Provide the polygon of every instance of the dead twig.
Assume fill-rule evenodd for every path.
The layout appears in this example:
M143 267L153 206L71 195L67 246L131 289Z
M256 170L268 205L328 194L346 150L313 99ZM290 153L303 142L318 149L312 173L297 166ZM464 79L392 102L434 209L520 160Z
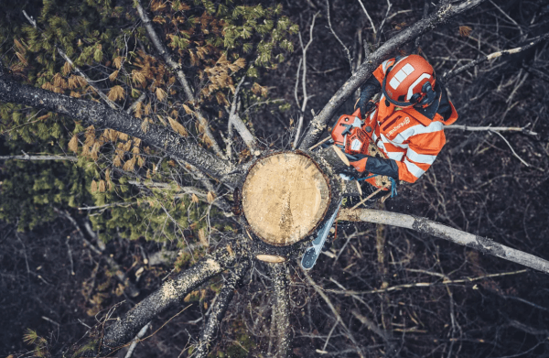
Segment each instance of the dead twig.
M372 19L369 14L367 10L362 2L362 0L357 0L359 3L369 21L371 25L373 33L374 33L374 39L376 39L377 33L377 31Z
M349 63L351 74L353 71L353 65L352 63L353 59L348 48L347 47L339 37L334 30L331 23L330 12L330 5L329 0L326 0L327 16L327 18L330 30L336 39L341 45L346 55L347 59ZM360 0L359 1L359 2L363 7L364 11L366 11ZM375 34L375 30L374 28L374 32Z
M510 149L515 157L519 159L525 166L529 167L532 166L525 161L516 153L511 145L507 140L501 133L494 131L489 131L496 134L504 140L504 141Z
M300 110L300 116L298 120L298 124L294 140L293 147L294 149L298 147L300 141L301 131L303 124L304 115L307 105L308 100L312 98L307 95L306 81L307 77L307 51L309 47L313 41L313 32L315 24L316 19L320 12L314 14L309 31L309 39L308 43L304 46L300 31L299 33L298 33L303 56L300 62L303 64L303 68L301 82L303 99ZM297 81L299 81L299 67L298 65ZM296 100L297 102L297 82L295 92Z
M344 322L340 315L331 301L327 295L325 294L323 289L319 286L314 281L306 271L302 269L302 272L309 283L314 289L318 293L328 306L334 315L336 319L344 330L346 334L353 344L357 354L362 358L365 357L357 341L352 333Z
M497 51L485 56L483 56L475 60L470 62L463 66L451 71L447 72L442 76L444 80L455 76L485 61L493 60L506 55L510 55L522 52L536 45L549 37L549 33L536 37L530 40L525 44L521 46L514 48L506 50Z
M529 125L522 127L492 127L488 126L478 127L473 127L465 125L456 125L452 124L454 125L445 126L444 129L457 129L465 131L487 131L494 132L509 131L520 132L524 134L535 136L539 134L529 130L527 128Z
M75 162L79 159L73 156L44 155L29 155L25 153L23 154L25 155L5 156L0 156L0 160L14 160L35 161L39 161L60 160L66 160Z
M151 324L151 322L149 322L141 329L132 342L124 358L131 358L135 349L137 345L145 335Z
M491 274L479 277L468 278L455 280L451 280L445 277L442 281L432 282L420 282L411 284L407 284L397 285L385 288L363 291L347 290L325 289L325 291L336 294L353 295L374 294L388 292L397 291L408 288L416 288L437 286L441 285L458 284L474 282L481 280L497 277L520 274L528 272L528 270L525 269L517 271L493 274Z

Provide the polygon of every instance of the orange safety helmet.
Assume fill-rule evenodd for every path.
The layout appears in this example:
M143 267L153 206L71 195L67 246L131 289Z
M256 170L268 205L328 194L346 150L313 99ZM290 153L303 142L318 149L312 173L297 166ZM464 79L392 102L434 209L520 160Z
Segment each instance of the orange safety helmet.
M416 105L423 107L430 105L436 97L436 93L434 90L436 80L433 67L421 56L412 54L404 57L397 56L393 65L387 69L382 85L382 92L388 101L402 108L410 107Z

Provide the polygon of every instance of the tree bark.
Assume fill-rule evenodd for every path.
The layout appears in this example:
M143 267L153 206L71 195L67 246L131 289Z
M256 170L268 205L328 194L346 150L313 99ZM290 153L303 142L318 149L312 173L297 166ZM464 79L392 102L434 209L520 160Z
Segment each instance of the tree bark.
M431 30L451 17L470 9L471 9L485 0L469 0L454 4L442 5L437 11L425 19L421 20L398 34L389 40L370 56L333 96L318 115L313 118L308 131L300 145L299 148L304 150L316 143L334 114L337 110L354 92L358 87L366 81L381 62L401 45Z
M271 337L271 342L273 342L275 346L275 353L273 353L271 357L276 358L286 358L290 351L292 339L290 320L290 310L288 286L288 281L286 275L286 264L270 264L271 272L271 277L273 280L274 296L275 304L272 311L271 325L275 326L271 330L277 337Z
M239 175L231 173L233 169L224 161L200 147L197 143L181 136L167 128L151 124L145 132L142 128L142 121L122 111L115 110L103 104L71 97L20 84L5 77L0 77L0 102L22 104L66 115L99 128L110 128L138 138L148 145L153 146L164 151L171 156L184 160L216 179L220 180L231 188L235 188L239 180Z
M205 358L209 352L218 330L221 322L226 312L233 297L236 286L248 269L250 265L249 261L245 261L235 268L234 272L230 272L229 276L226 281L221 291L216 298L216 300L212 307L202 331L199 343L194 356L196 358Z
M458 230L427 219L410 215L369 209L360 209L354 210L344 209L339 212L338 220L345 221L361 221L379 224L383 224L401 227L432 235L442 239L450 241L457 244L469 247L487 254L502 258L549 274L549 261L495 242L490 239Z
M233 265L240 259L247 259L247 256L238 248L232 248L232 250L223 249L205 257L192 267L181 273L175 278L164 283L160 288L150 295L129 311L119 320L107 329L105 334L102 340L100 350L102 354L106 354L112 350L130 341L145 324L161 313L174 306L181 303L185 296L192 290L212 277L220 273L225 269Z

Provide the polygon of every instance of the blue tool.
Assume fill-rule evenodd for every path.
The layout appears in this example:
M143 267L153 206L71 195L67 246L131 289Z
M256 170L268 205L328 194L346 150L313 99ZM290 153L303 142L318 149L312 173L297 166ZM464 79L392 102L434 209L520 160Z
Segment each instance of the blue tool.
M306 270L310 270L315 264L319 256L333 224L336 218L341 206L341 200L336 209L328 221L327 221L319 232L318 235L312 243L312 246L307 249L303 255L301 261L301 267Z

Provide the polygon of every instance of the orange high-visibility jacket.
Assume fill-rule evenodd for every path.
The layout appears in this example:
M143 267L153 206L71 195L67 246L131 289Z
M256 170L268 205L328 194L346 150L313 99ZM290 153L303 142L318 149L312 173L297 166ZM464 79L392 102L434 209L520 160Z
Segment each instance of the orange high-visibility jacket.
M432 164L446 142L443 130L444 126L454 123L457 119L458 115L453 105L448 99L446 91L438 80L434 89L438 97L428 108L399 108L387 101L382 95L373 112L369 114L367 122L372 123L374 128L372 139L388 159L384 159L369 157L366 166L366 171L371 173L391 176L407 182L414 183ZM387 69L394 63L394 59L389 59L381 64L374 72L372 78L368 80L365 86L370 86L370 90L380 88Z

